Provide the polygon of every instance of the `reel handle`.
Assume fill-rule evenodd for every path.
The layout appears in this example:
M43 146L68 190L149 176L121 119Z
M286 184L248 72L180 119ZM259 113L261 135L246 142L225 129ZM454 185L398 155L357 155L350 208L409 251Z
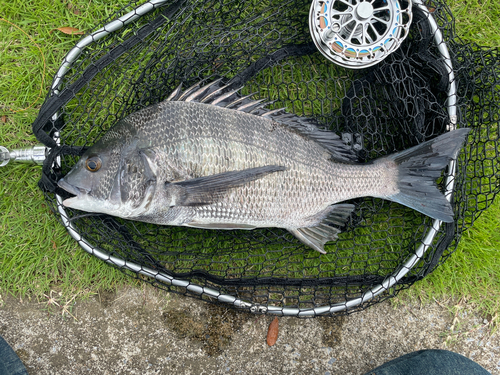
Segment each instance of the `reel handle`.
M46 157L48 150L46 146L39 144L28 148L16 149L10 151L6 148L0 145L0 167L5 167L10 161L15 162L27 164L38 165L42 165Z

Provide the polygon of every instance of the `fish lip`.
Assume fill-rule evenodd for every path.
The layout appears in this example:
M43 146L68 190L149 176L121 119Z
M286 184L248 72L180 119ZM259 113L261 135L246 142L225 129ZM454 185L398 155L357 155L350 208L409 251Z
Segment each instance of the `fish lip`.
M58 181L58 186L69 193L74 195L78 197L79 196L83 194L87 194L90 192L85 189L72 185L63 179L62 179Z

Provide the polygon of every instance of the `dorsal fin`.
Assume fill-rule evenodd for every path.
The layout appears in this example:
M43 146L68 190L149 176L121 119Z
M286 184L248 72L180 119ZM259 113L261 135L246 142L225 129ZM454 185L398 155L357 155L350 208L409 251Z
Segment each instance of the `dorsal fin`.
M239 94L240 88L235 89L232 84L224 85L221 78L201 87L199 83L182 92L177 88L174 93L168 99L172 101L184 101L197 102L219 106L268 118L289 127L299 133L313 140L324 147L330 154L332 159L343 162L355 162L358 160L357 156L350 146L346 145L338 135L332 132L326 130L322 130L316 120L285 112L284 108L270 110L264 107L273 102L262 103L265 99L255 100L251 99L254 94L243 96Z

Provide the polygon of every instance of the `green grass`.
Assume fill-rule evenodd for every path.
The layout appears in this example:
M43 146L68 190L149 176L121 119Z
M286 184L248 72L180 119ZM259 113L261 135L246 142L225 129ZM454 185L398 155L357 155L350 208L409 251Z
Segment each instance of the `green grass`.
M4 292L39 297L49 293L51 289L56 289L68 297L77 294L92 293L99 289L111 289L117 285L133 281L116 269L83 252L60 224L48 208L43 196L37 185L41 172L38 166L10 165L0 170L0 281L0 289ZM0 123L0 144L8 148L26 147L36 143L31 127L55 74L65 54L73 47L80 37L63 34L55 29L68 26L88 32L101 20L116 11L117 7L105 1L89 3L85 1L44 1L30 2L15 1L0 3L0 17L22 28L41 47L46 65L45 78L42 54L27 36L9 23L0 20L0 116L5 116Z
M0 168L0 292L40 297L54 289L69 297L78 294L92 293L100 289L110 289L125 283L137 283L114 268L89 255L79 248L49 210L37 185L41 172L39 167L18 165ZM31 127L50 85L52 78L64 56L78 40L79 36L66 35L54 29L67 26L88 32L127 1L117 1L110 5L108 1L59 1L38 0L35 4L17 0L0 3L0 17L17 25L30 35L43 52L44 60L40 51L26 35L6 22L0 20L0 116L5 116L0 123L0 144L9 148L29 146L36 143ZM499 230L500 198L475 224L473 228L464 234L456 253L432 274L412 287L407 293L440 299L450 296L469 299L486 312L492 313L500 308L500 257L496 254L500 244ZM458 33L464 40L495 47L500 46L500 25L497 21L500 16L500 5L495 1L472 1L464 2L456 0L449 3L457 19L456 24ZM313 260L305 259L312 265L303 272L318 272ZM187 270L192 260L187 256L177 260L186 263ZM228 254L223 254L218 261L228 261ZM319 72L305 72L312 79ZM239 273L240 262L236 261L233 266ZM397 242L395 244L394 261L397 261ZM259 263L262 258L256 253L255 263ZM286 263L276 265L287 267Z
M450 0L448 3L456 19L456 29L458 34L463 40L473 42L483 46L496 47L500 46L500 26L498 22L500 15L500 4L495 0L472 0L468 1L454 0Z
M500 258L499 254L500 248L500 200L498 196L493 205L485 211L471 229L465 232L455 253L443 264L423 280L415 284L404 293L411 297L418 297L426 301L430 301L434 298L440 300L450 298L457 300L464 298L484 312L493 316L500 308Z

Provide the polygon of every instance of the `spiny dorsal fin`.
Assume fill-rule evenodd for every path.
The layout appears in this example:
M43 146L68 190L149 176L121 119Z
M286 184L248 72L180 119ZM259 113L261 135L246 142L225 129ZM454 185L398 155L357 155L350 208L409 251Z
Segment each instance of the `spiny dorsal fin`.
M182 92L177 88L174 96L173 94L169 97L171 101L178 101L197 102L219 106L268 118L289 127L299 133L313 140L325 148L330 154L332 159L342 162L355 162L359 159L350 146L346 145L338 135L334 133L320 128L318 123L313 119L299 116L286 112L283 108L271 110L264 107L273 102L262 103L265 99L254 100L250 98L256 93L250 94L246 96L240 96L239 89L234 89L233 84L224 85L221 78L212 82L201 87L199 83Z
M203 86L203 87L198 90L195 91L187 97L186 97L185 101L188 102L196 100L198 97L204 93L212 86L219 83L222 79L223 78L219 78L219 79L208 85Z

